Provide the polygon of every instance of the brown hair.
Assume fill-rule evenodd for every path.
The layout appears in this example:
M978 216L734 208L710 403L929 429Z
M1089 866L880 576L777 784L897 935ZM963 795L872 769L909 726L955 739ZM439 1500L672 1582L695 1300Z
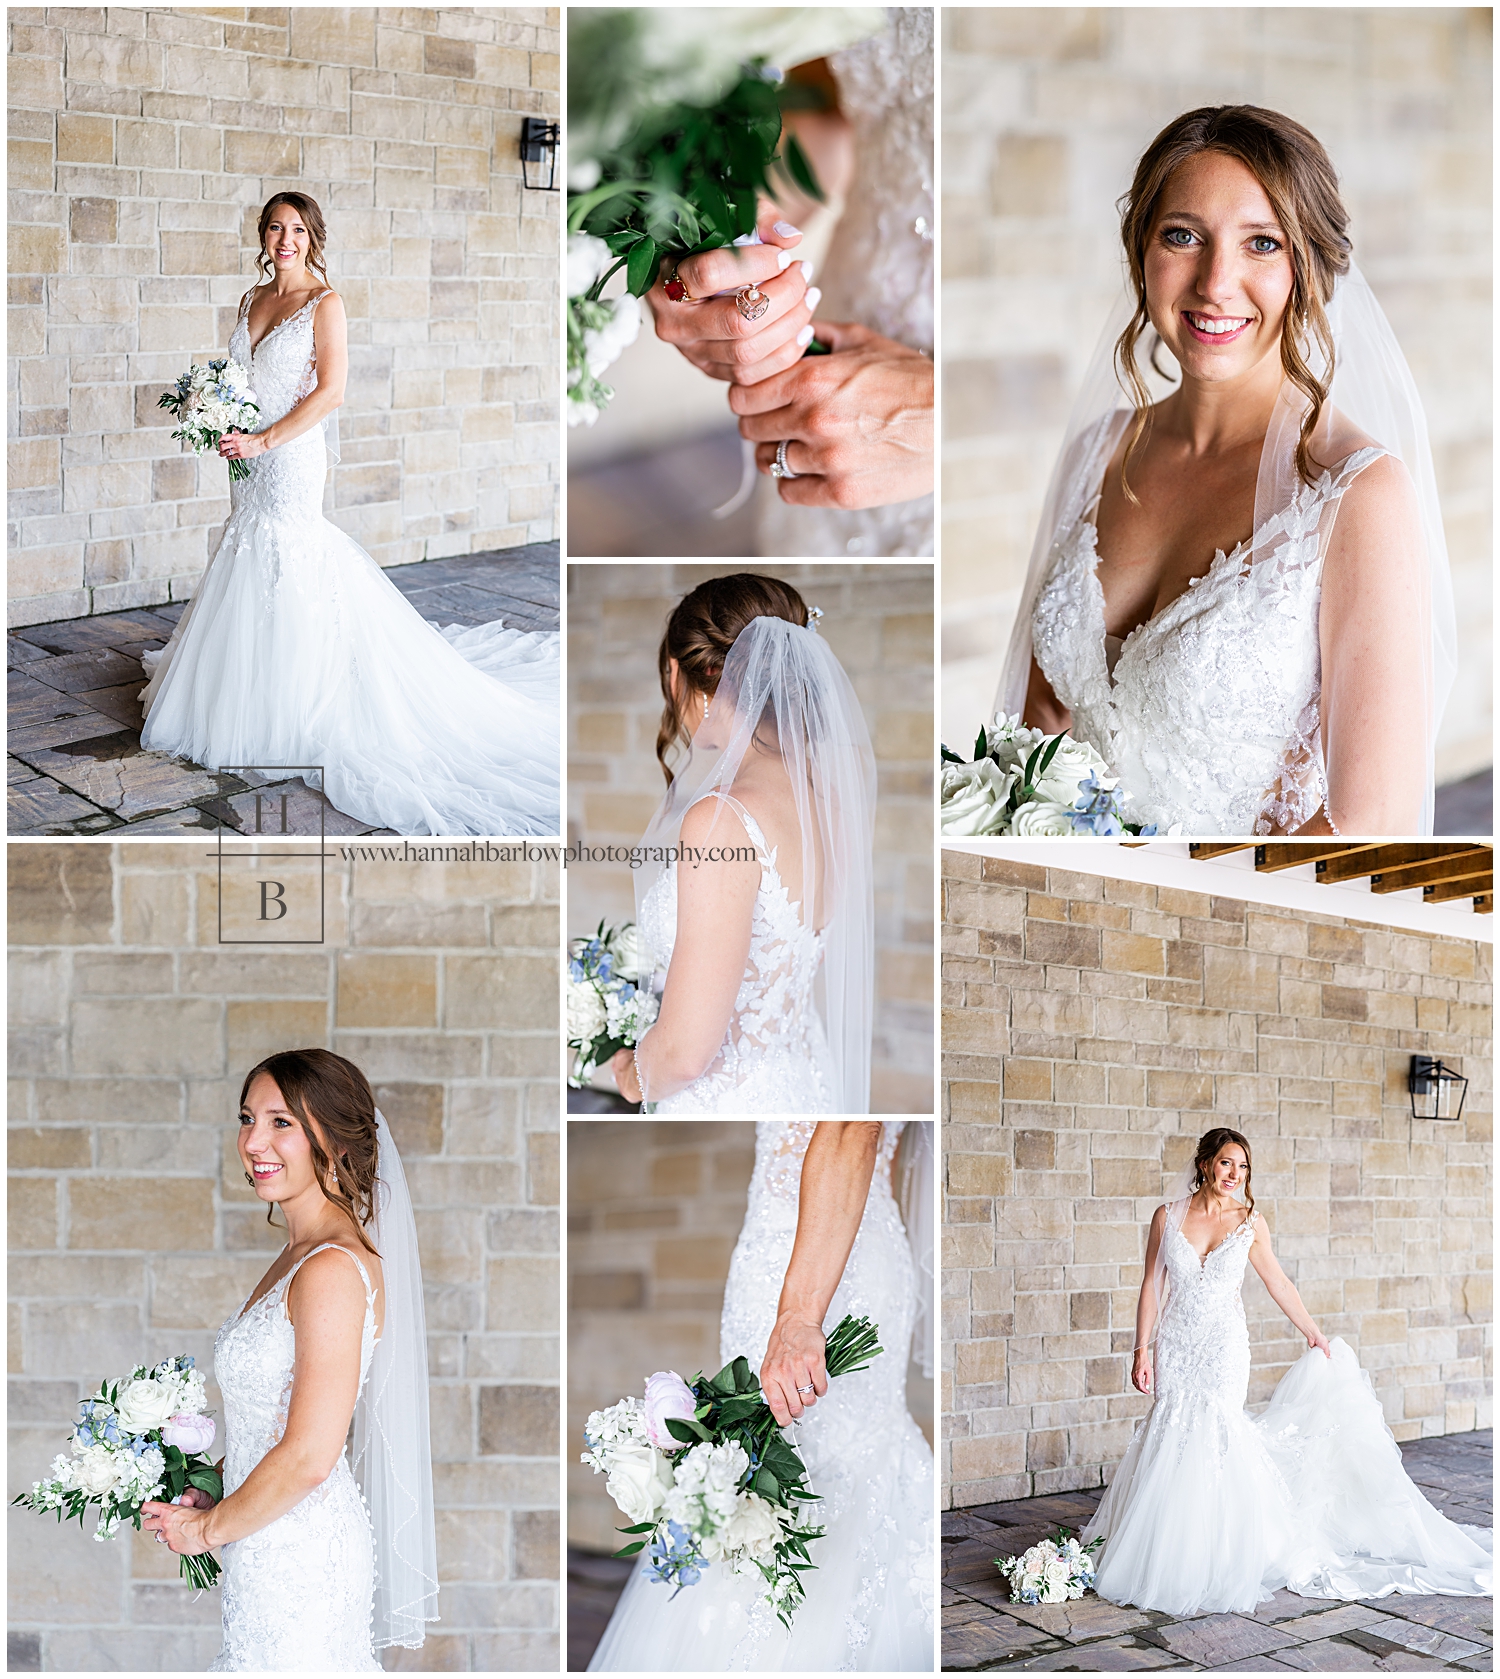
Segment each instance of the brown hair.
M274 1053L249 1071L242 1087L240 1102L242 1109L254 1079L264 1073L275 1082L288 1109L300 1122L310 1144L315 1172L327 1198L348 1215L364 1248L377 1252L363 1230L374 1216L374 1192L379 1163L374 1093L361 1070L347 1059L321 1047ZM268 1208L267 1223L272 1223L272 1209Z
M328 281L324 257L326 228L319 205L308 195L295 190L276 194L266 202L259 217L258 230L259 249L257 259L257 267L266 279L273 278L274 267L265 251L266 233L275 207L283 203L292 207L301 219L309 237L309 247L306 264L309 271L319 276L326 286Z
M1262 187L1287 238L1294 282L1282 323L1281 360L1285 376L1311 403L1296 448L1297 471L1306 482L1315 479L1307 445L1322 413L1333 376L1334 346L1325 310L1337 278L1348 272L1352 247L1346 233L1348 215L1339 195L1337 175L1322 145L1308 129L1280 113L1252 105L1204 107L1179 116L1160 133L1142 155L1129 192L1119 201L1122 233L1137 309L1115 346L1116 365L1131 391L1137 410L1122 466L1122 487L1128 499L1139 505L1124 475L1148 428L1151 400L1134 358L1137 342L1150 323L1146 305L1145 256L1163 193L1174 171L1190 158L1208 150L1233 157L1249 169ZM1309 333L1326 357L1327 379L1319 380L1304 358L1303 345Z
M656 754L669 786L674 778L666 759L672 744L690 740L685 723L685 702L689 691L703 693L711 700L717 689L728 652L747 625L757 617L780 618L804 628L810 619L807 607L798 590L783 581L756 573L738 573L703 581L679 602L669 617L658 655L660 682L665 704L656 744ZM670 661L676 660L680 671L680 695L673 699Z
M1252 1160L1250 1144L1242 1134L1229 1128L1218 1127L1204 1134L1199 1140L1194 1158L1194 1174L1193 1193L1211 1183L1211 1165L1226 1145L1237 1145L1244 1150L1246 1162L1244 1189L1247 1213L1254 1211L1255 1202L1251 1190Z

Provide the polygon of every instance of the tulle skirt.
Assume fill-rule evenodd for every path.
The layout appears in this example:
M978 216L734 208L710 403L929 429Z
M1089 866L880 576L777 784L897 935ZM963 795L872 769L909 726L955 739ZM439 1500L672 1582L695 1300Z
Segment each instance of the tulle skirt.
M322 765L324 790L334 806L359 821L403 834L519 836L559 832L559 636L508 630L500 624L440 631L421 617L360 546L318 512L272 513L242 496L189 607L165 651L146 657L144 747L185 757L208 768Z
M1407 1594L1488 1595L1492 1588L1490 1530L1456 1525L1434 1509L1409 1478L1365 1372L1344 1340L1334 1339L1331 1359L1311 1349L1283 1377L1266 1412L1257 1419L1214 1395L1183 1390L1160 1397L1139 1427L1084 1538L1107 1536L1097 1561L1096 1590L1105 1599L1184 1617L1219 1612L1249 1613L1283 1587L1308 1597L1349 1600Z

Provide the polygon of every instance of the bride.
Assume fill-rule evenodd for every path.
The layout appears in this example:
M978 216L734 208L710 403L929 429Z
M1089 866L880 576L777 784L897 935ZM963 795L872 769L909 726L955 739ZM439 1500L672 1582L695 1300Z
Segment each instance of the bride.
M657 748L668 790L641 843L649 864L637 872L637 926L661 1010L634 1050L618 1051L611 1064L621 1094L659 1114L855 1114L868 1113L873 1006L873 755L858 698L799 593L778 579L746 573L710 579L689 593L671 613L658 657L665 707ZM686 744L688 754L675 773L667 764L668 749Z
M321 513L327 458L338 460L337 421L349 362L343 301L326 283L324 218L310 196L292 191L269 200L260 214L260 267L270 278L244 295L227 353L249 371L261 412L261 430L222 438L220 455L251 463L249 480L231 483L231 516L196 593L163 652L146 654L144 748L180 755L209 768L304 768L337 809L370 825L406 834L545 835L559 830L558 635L506 630L501 623L443 631L423 620L367 554Z
M744 1225L730 1263L722 1315L721 1358L747 1357L779 1424L791 1427L819 1501L814 1518L826 1536L811 1543L806 1600L786 1629L764 1599L759 1573L736 1575L710 1563L699 1583L676 1594L653 1579L648 1559L632 1575L590 1664L590 1671L930 1671L933 1664L935 1539L931 1450L906 1409L907 1348L914 1347L927 1370L932 1286L931 1126L914 1121L898 1209L890 1175L904 1121L761 1121ZM829 1381L823 1363L824 1330L853 1311L877 1324L884 1352L865 1371Z
M1352 261L1336 174L1318 139L1282 114L1248 105L1192 110L1168 125L1144 152L1123 205L1122 235L1131 291L1100 341L1049 489L996 709L1051 732L1068 729L1103 755L1132 797L1131 819L1192 835L1406 835L1432 832L1434 739L1453 672L1455 628L1446 553L1422 405L1390 326ZM1165 351L1177 367L1176 388L1154 403L1137 356Z
M238 1147L246 1178L262 1202L283 1212L289 1241L247 1301L219 1330L213 1369L225 1403L224 1499L189 1490L178 1503L148 1502L142 1525L176 1553L195 1556L222 1545L223 1646L210 1671L379 1671L376 1651L390 1645L421 1646L427 1621L437 1620L437 1578L428 1427L426 1339L414 1219L399 1156L364 1075L352 1063L321 1048L275 1054L250 1071L241 1093ZM353 1467L344 1451L353 1419Z
M1195 1154L1192 1193L1156 1209L1151 1223L1135 1338L1133 1385L1155 1396L1083 1538L1103 1537L1094 1586L1103 1599L1184 1617L1223 1612L1252 1613L1281 1587L1314 1598L1354 1599L1406 1594L1488 1595L1491 1590L1491 1533L1451 1522L1432 1507L1409 1478L1367 1376L1344 1340L1324 1338L1274 1256L1267 1224L1253 1203L1250 1144L1238 1132L1218 1127L1202 1136ZM1266 1411L1254 1420L1245 1413L1251 1353L1240 1290L1247 1259L1309 1348L1278 1384Z

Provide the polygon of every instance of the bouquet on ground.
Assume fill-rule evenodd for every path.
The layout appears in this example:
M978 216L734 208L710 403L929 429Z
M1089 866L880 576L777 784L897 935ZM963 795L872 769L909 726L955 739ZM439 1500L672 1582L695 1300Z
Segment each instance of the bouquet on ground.
M1030 1604L1057 1603L1080 1598L1094 1588L1095 1563L1091 1553L1105 1542L1100 1535L1084 1546L1064 1528L1059 1527L1053 1537L1040 1541L1019 1556L993 1560L1010 1587L1013 1600Z
M230 358L212 359L205 368L195 364L160 396L158 406L169 410L181 423L171 436L190 445L196 455L216 448L223 435L254 432L260 420L260 409L246 369ZM238 459L227 461L232 482L250 478L251 463Z
M695 1584L708 1563L723 1561L736 1573L756 1568L766 1583L765 1599L787 1627L805 1596L802 1574L813 1566L807 1548L824 1530L805 1524L802 1508L819 1497L807 1486L805 1465L780 1429L745 1358L738 1357L711 1379L700 1374L687 1384L674 1372L658 1372L647 1381L644 1400L628 1397L588 1418L582 1462L608 1477L605 1489L632 1524L619 1531L639 1536L615 1554L626 1558L648 1547L653 1579L681 1588ZM863 1370L880 1351L877 1329L865 1318L846 1316L826 1339L825 1358L829 1379Z
M175 1501L189 1485L219 1500L223 1493L221 1475L207 1455L217 1428L206 1407L205 1380L190 1357L174 1357L153 1367L137 1366L121 1381L105 1381L81 1407L81 1419L73 1431L69 1453L54 1459L51 1477L12 1501L27 1509L82 1523L91 1504L101 1511L92 1537L99 1543L114 1537L122 1521L141 1528L141 1507L150 1500ZM180 1557L180 1575L196 1588L209 1588L222 1570L211 1554Z
M970 762L942 747L940 767L940 831L946 835L974 837L1049 837L1078 834L1155 836L1155 826L1130 823L1123 811L1130 796L1109 773L1109 766L1090 745L1063 733L1053 735L1022 725L1019 716L999 716L978 734Z
M656 1018L659 1006L657 996L641 982L640 957L637 930L632 922L609 929L602 919L593 937L570 940L566 998L568 1042L575 1055L568 1082L573 1088L583 1088L597 1068L622 1048L633 1048Z

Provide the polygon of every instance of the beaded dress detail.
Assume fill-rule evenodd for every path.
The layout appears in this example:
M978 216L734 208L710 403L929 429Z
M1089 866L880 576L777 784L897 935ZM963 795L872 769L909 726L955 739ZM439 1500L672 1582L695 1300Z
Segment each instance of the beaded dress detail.
M500 622L441 630L422 618L362 547L322 515L329 443L320 424L250 460L250 478L230 485L230 515L220 542L165 650L145 655L143 747L187 758L207 768L323 766L322 787L338 810L370 826L410 835L544 835L559 831L559 636L508 629ZM314 322L322 292L251 347L248 319L253 290L242 301L228 354L251 372L264 428L287 415L316 385Z
M737 813L761 863L761 876L753 907L750 946L745 969L722 1046L710 1067L682 1091L653 1104L657 1114L825 1114L831 1111L832 1064L824 1026L814 1000L814 986L823 952L823 935L803 922L800 905L792 902L777 870L776 856L755 819L739 801L726 794L714 794ZM658 953L663 972L669 966L677 929L676 863L660 876L641 904L641 933L645 947Z
M261 1530L221 1548L223 1647L209 1671L318 1672L381 1671L372 1649L371 1622L375 1573L374 1544L370 1520L345 1454L327 1479L299 1504ZM365 1265L349 1250L328 1242L303 1256L257 1303L231 1317L218 1331L213 1366L225 1406L224 1492L232 1495L284 1434L294 1375L295 1331L285 1311L286 1290L306 1259L328 1247L347 1254L359 1270L367 1292L359 1377L362 1392L375 1344L375 1294Z
M1409 1479L1368 1377L1342 1337L1331 1341L1331 1358L1311 1348L1282 1377L1265 1412L1254 1419L1244 1411L1252 1357L1241 1289L1259 1215L1255 1212L1203 1258L1170 1219L1163 1239L1168 1291L1155 1343L1154 1404L1140 1423L1083 1538L1106 1537L1097 1558L1096 1590L1109 1601L1186 1617L1209 1613L1251 1613L1281 1588L1312 1598L1355 1599L1407 1594L1487 1595L1491 1588L1490 1531L1456 1525L1436 1511Z
M1310 485L1248 541L1216 554L1207 573L1123 640L1107 637L1095 519L1099 496L1056 544L1032 616L1034 657L1058 699L1072 714L1071 734L1095 747L1131 794L1130 819L1192 836L1292 833L1315 814L1325 798L1320 731L1321 666L1319 615L1322 564L1341 498L1355 478L1385 451L1365 447Z
M888 7L886 29L833 55L829 63L839 87L840 106L853 130L857 169L822 272L815 277L824 294L817 313L826 320L854 322L931 356L934 339L933 7ZM758 542L761 555L895 556L933 554L933 496L871 509L847 511L785 504L768 479L758 506Z
M816 1570L806 1576L807 1597L787 1630L761 1598L765 1584L757 1572L736 1575L717 1562L677 1598L643 1566L631 1577L590 1666L595 1671L780 1671L805 1673L931 1671L934 1607L933 1455L906 1406L906 1378L915 1307L915 1279L911 1248L890 1186L890 1168L905 1121L886 1121L865 1211L842 1278L824 1319L825 1332L848 1314L866 1315L878 1326L884 1351L864 1372L838 1377L791 1431L820 1499L813 1518L826 1532L809 1547ZM731 1260L721 1321L721 1361L744 1355L757 1373L765 1355L796 1230L802 1162L816 1122L760 1120L745 1222Z

